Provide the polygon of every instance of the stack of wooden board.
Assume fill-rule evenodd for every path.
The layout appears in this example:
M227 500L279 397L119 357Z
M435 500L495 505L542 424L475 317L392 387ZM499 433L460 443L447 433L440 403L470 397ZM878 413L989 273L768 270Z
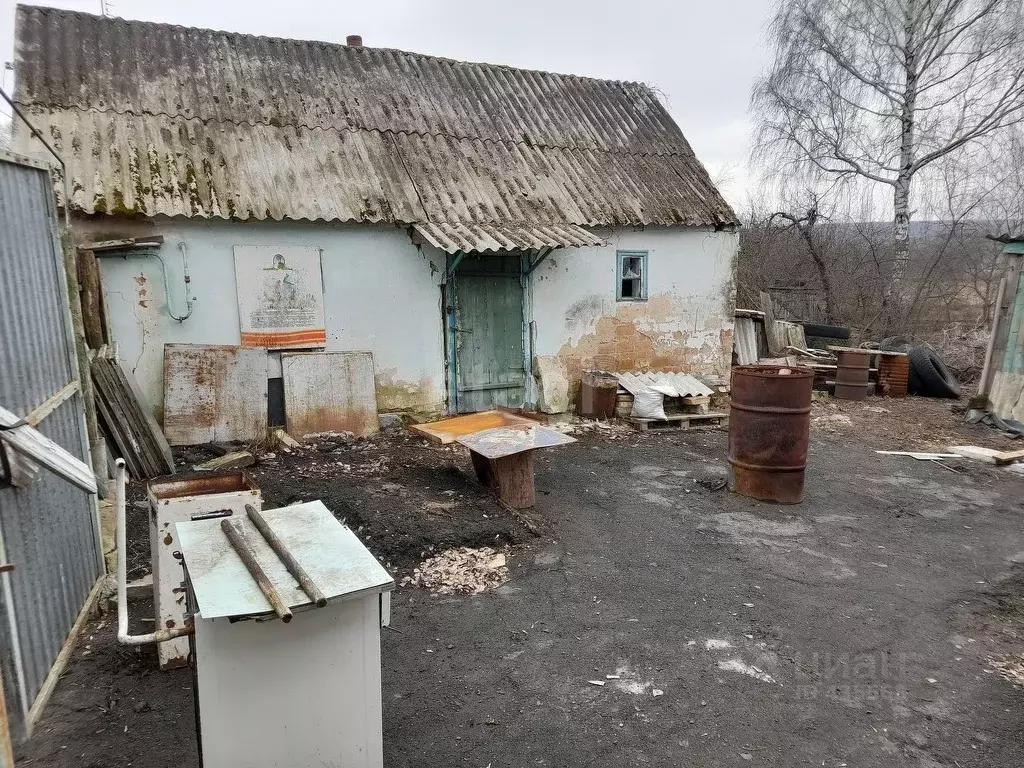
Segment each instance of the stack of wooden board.
M141 403L141 399L134 383L116 360L98 356L91 364L97 413L109 445L115 446L119 455L124 458L130 475L135 479L145 479L174 473L174 463L169 446L157 422Z

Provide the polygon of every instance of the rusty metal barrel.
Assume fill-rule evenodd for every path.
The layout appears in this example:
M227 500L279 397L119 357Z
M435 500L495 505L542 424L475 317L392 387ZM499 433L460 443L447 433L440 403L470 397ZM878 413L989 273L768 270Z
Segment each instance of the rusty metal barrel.
M839 399L854 400L864 400L867 396L869 384L870 358L870 350L852 348L838 352L837 371L835 382L835 397Z
M808 369L795 367L751 365L732 368L732 394L729 435L729 462L731 466L731 489L739 494L761 500L797 504L802 498L808 449L813 379L813 372Z
M878 367L878 377L879 393L885 397L896 398L902 398L907 396L910 369L909 356L905 354L890 353L880 356Z

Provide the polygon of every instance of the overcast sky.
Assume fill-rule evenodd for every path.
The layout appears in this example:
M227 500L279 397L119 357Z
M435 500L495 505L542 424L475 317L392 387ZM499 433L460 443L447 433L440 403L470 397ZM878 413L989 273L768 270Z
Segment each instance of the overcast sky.
M347 34L362 34L366 46L389 47L453 58L613 79L642 81L657 88L698 155L714 176L733 179L721 188L731 203L742 203L749 182L745 166L749 144L748 98L752 82L768 63L763 28L773 4L766 0L523 0L516 2L485 0L282 0L278 2L243 0L116 0L108 4L108 15L264 35L344 43ZM13 60L14 0L0 0L0 61ZM33 3L100 13L100 0L53 0ZM13 85L12 73L2 71L6 91Z

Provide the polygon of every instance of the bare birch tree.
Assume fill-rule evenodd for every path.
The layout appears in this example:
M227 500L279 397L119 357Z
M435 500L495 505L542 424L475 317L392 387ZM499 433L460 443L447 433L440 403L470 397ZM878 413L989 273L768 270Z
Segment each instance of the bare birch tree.
M752 111L759 123L755 144L754 159L778 173L807 173L885 185L892 190L893 264L887 289L898 302L910 252L910 222L914 179L921 171L947 155L1024 120L1024 4L1019 0L781 0L769 33L775 50L773 67L753 88Z

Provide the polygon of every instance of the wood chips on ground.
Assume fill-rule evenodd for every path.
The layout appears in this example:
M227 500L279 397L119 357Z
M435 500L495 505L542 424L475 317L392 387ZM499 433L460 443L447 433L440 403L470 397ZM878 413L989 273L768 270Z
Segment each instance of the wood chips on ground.
M448 550L425 561L415 569L413 575L404 579L402 584L425 587L436 594L448 595L461 594L476 594L503 584L508 578L506 555L492 548L476 548L462 547Z

